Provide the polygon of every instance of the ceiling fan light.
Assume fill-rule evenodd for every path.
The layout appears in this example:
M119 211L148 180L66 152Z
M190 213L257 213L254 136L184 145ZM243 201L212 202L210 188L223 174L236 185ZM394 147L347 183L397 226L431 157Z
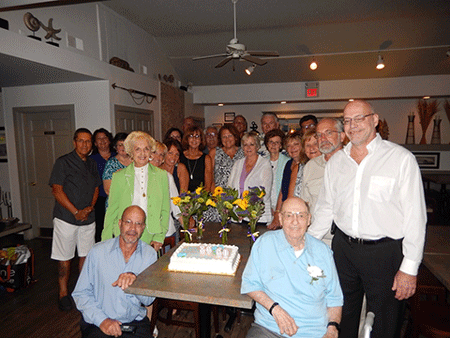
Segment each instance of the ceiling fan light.
M318 66L317 62L313 59L314 60L310 63L309 68L314 71L315 70L319 67Z
M253 65L248 67L248 68L245 69L246 74L250 76L253 72L255 68L255 67L254 63Z
M376 64L376 69L380 70L384 68L385 68L384 60L383 59L381 55L378 55L377 66Z

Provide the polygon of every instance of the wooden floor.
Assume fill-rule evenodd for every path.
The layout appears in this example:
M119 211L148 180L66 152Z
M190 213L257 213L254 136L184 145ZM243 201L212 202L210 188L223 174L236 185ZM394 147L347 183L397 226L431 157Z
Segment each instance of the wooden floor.
M50 259L51 239L34 239L30 241L14 240L10 242L19 241L27 244L35 251L35 275L37 282L25 289L10 293L0 289L0 338L19 338L23 337L32 338L77 338L82 337L79 328L80 313L75 309L68 312L63 312L58 309L57 302L58 293L57 282L57 262ZM222 315L220 315L220 334L225 338L244 338L248 329L253 321L253 316L241 316L241 324L235 323L229 333L224 332L226 321L222 321ZM158 322L159 338L195 338L194 329L171 326ZM78 276L77 265L79 261L75 260L72 265L72 271L70 281L70 291L74 288ZM191 312L182 311L173 318L184 320L193 320ZM216 336L212 325L212 337ZM2 247L7 244L3 241L0 243Z
M23 337L32 338L81 338L79 327L80 313L75 309L68 312L63 312L58 309L57 302L57 262L50 259L51 239L34 239L30 241L24 241L20 238L8 239L9 243L5 243L4 238L0 242L0 246L4 247L16 243L25 243L35 250L35 275L37 282L25 289L10 293L0 289L0 338L19 338ZM252 316L241 316L240 324L235 323L231 331L226 333L224 329L228 315L224 321L220 313L220 335L225 338L244 338L253 320ZM159 338L195 338L194 329L171 326L158 322ZM402 337L411 337L409 311L406 312L403 326ZM70 281L70 291L74 288L78 274L77 268L78 262L76 258L73 263ZM175 319L188 320L193 321L192 312L182 311L176 315ZM215 333L212 325L211 337L219 337Z

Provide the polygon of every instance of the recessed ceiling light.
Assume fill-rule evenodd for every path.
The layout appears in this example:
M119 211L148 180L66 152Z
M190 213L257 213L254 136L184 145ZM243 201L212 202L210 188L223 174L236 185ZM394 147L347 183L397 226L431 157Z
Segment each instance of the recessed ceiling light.
M311 61L309 68L310 66L310 69L314 71L315 70L319 67L318 66L317 62L313 59L312 63Z

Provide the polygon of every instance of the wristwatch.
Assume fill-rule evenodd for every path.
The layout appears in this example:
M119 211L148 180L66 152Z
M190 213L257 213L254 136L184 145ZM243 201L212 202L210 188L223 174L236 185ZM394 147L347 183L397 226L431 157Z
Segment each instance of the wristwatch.
M327 324L327 328L330 326L335 326L338 332L340 332L340 324L336 322L332 321Z

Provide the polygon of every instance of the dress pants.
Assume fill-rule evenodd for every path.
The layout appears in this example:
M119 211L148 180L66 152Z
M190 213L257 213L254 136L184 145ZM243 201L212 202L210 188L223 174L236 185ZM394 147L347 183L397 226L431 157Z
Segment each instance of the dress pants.
M95 213L96 228L95 237L95 243L100 242L101 240L101 234L103 230L104 226L104 222L106 210L105 206L107 197L99 196L98 197L97 202L96 202L94 211Z
M399 337L405 306L405 301L398 301L395 297L395 293L392 289L394 278L399 268L403 258L401 240L394 240L373 244L363 244L350 242L338 228L332 243L336 266L344 296L344 301L341 324L340 338L358 338L358 328L364 292L367 298L367 312L371 311L375 314L374 327L370 338L390 338Z
M146 317L139 321L136 320L132 322L126 324L136 326L136 333L131 333L123 332L120 337L125 338L148 338L153 337L153 333L151 330L151 326L148 317ZM99 327L93 324L86 323L82 317L80 323L82 338L111 338L112 336L107 335L102 332Z

